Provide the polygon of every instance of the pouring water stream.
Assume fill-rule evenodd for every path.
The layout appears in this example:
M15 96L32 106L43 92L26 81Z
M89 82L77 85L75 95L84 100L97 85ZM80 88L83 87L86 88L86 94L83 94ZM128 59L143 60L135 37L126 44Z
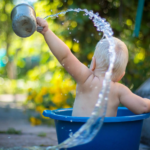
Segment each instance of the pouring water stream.
M85 15L89 17L93 22L97 29L97 31L99 31L103 32L103 37L107 38L109 42L110 46L109 47L110 62L109 67L105 74L105 77L103 81L103 84L101 92L99 93L99 97L95 106L94 110L91 115L91 116L87 122L76 132L63 142L60 144L56 146L51 146L46 148L48 149L45 150L49 150L53 149L57 150L61 148L68 148L73 147L79 145L85 144L91 141L95 136L101 127L103 123L105 116L107 108L108 94L109 94L111 77L113 67L116 55L114 49L115 45L112 37L113 33L112 29L111 29L110 25L105 19L101 18L98 14L94 14L93 11L88 11L87 9L83 9L77 8L79 9L69 9L66 11L61 12L53 15L50 15L44 18L44 19L48 19L50 17L58 17L58 15L63 14L67 14L65 13L73 11L76 12L85 12ZM100 114L100 111L104 113Z

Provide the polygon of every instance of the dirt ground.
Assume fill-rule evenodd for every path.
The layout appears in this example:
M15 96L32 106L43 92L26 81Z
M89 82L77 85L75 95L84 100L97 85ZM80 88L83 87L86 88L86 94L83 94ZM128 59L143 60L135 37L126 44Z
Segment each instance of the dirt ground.
M45 147L55 145L57 145L57 141L56 132L54 127L49 127L45 125L35 126L31 126L31 124L29 123L27 114L25 113L24 112L20 104L21 103L11 102L5 102L1 101L0 104L0 150L3 149L7 149L12 150L10 148L18 150L17 149L17 148L21 150L22 149L26 147L40 146ZM12 131L10 130L15 130L11 132L17 131L16 132L15 134L8 134ZM7 134L6 131L9 131ZM18 133L21 131L21 134Z

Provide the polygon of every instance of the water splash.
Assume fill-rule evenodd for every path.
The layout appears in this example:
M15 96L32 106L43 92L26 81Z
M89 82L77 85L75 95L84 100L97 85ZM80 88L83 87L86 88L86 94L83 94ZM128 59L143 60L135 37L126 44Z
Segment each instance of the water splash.
M98 13L94 14L92 10L90 11L86 10L88 9L82 9L78 8L76 9L69 9L66 11L62 12L52 15L50 15L44 18L45 19L49 18L50 17L58 17L58 15L63 14L65 15L68 12L74 11L75 12L85 12L84 16L89 16L89 20L90 19L93 21L94 25L97 29L97 31L99 31L103 32L103 37L101 38L105 38L104 37L108 39L110 45L109 48L110 62L108 70L106 71L101 92L99 93L99 97L95 106L94 110L91 115L91 116L87 122L76 132L63 142L60 144L56 146L51 146L46 148L48 149L45 150L57 150L61 148L68 148L73 147L79 145L85 144L91 141L95 136L97 134L103 123L107 108L108 94L109 94L111 77L113 67L116 55L115 54L114 48L115 46L113 38L112 39L113 32L108 22L106 22L106 19L100 17Z

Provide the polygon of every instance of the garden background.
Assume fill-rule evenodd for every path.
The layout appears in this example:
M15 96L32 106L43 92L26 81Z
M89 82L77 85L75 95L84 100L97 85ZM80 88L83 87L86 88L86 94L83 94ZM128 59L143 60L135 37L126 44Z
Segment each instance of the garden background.
M31 36L27 38L23 38L19 37L13 32L11 24L12 24L10 16L12 10L15 5L21 2L20 0L0 0L0 94L26 94L27 97L24 103L25 108L38 112L38 115L30 116L30 120L33 125L37 125L46 122L44 117L42 115L43 110L48 109L68 108L72 107L75 96L75 92L76 84L72 77L66 72L53 55L46 44L42 35L36 32ZM145 1L139 37L134 37L133 35L137 10L138 1L124 0L49 0L33 0L29 3L34 7L37 16L44 18L48 15L54 14L71 8L79 8L91 10L96 13L98 12L101 17L106 19L110 24L114 32L114 36L119 38L126 43L129 50L129 60L125 75L121 82L130 88L134 92L150 75L150 18L150 1L146 0ZM89 67L96 44L102 36L102 33L97 32L91 20L81 12L80 13L70 12L65 15L59 15L59 17L51 18L48 19L49 27L54 33L66 43L74 55L83 63Z

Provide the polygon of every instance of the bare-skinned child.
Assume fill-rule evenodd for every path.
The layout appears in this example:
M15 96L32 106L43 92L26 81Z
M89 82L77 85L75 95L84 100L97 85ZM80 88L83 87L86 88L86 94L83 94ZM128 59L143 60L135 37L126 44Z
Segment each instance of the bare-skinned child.
M102 88L102 83L106 72L109 66L109 43L107 39L100 40L96 46L95 50L94 55L91 62L90 69L82 63L73 55L71 51L65 43L60 39L49 29L47 21L43 19L38 17L36 23L44 29L40 32L44 35L45 40L51 51L65 69L74 79L77 83L76 90L76 97L74 102L72 116L85 117L89 117L93 110L98 99L98 95ZM136 114L140 114L150 112L150 100L138 96L131 92L129 88L122 84L118 82L122 79L125 74L126 67L128 62L128 50L124 42L123 42L117 38L113 37L115 44L116 59L114 65L111 78L110 89L106 115L108 117L116 116L118 107L120 103Z

